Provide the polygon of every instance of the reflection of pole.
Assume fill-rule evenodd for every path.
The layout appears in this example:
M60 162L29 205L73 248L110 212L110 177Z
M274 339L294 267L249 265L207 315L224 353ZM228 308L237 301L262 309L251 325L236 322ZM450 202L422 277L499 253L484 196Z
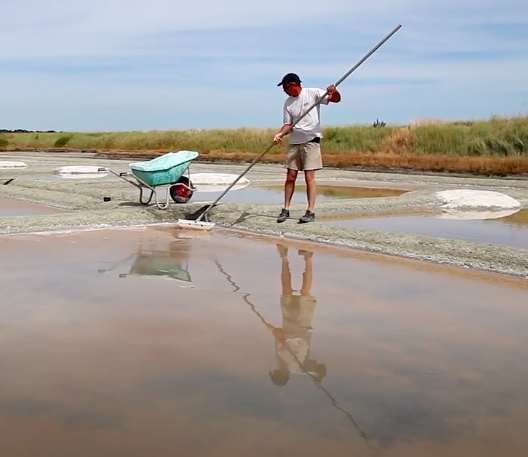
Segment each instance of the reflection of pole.
M234 292L237 292L241 289L236 284L231 278L231 277L223 268L220 263L216 260L214 260L214 261L217 266L217 267L222 274L225 275L229 283L233 286L234 290Z
M225 275L229 283L233 286L234 292L240 292L240 287L236 285L236 284L232 279L230 275L225 271L219 262L216 260L214 261L218 268L221 273ZM251 294L242 294L244 301L249 305L252 310L259 318L264 325L271 326L266 321L262 315L258 312L253 304L248 301L247 297Z
M123 260L119 262L113 263L115 264L111 267L104 269L98 269L98 273L105 273L113 270L118 267L123 263L127 261L137 255L136 253L135 253L128 256Z
M329 399L334 407L344 413L357 430L361 437L365 440L366 444L370 446L367 435L363 432L350 413L345 410L338 405L336 400L324 386L318 381L313 383L318 389L322 390ZM257 310L255 306L250 302L248 298L251 294L247 293L243 293L242 296L243 299L266 327L272 327ZM214 260L220 272L225 275L229 283L233 286L234 292L239 292L240 288L232 279L230 275L226 272L218 261ZM313 375L304 369L301 363L288 345L286 344L285 346L290 354L291 354L298 364L301 370L315 381L317 380Z

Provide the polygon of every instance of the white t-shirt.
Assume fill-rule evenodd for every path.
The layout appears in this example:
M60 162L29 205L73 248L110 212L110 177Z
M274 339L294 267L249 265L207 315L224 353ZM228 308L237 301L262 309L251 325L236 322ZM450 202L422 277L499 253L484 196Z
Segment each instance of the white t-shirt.
M301 337L293 337L286 340L285 343L290 348L282 347L278 349L277 354L286 365L289 372L293 374L301 374L305 371L302 365L306 361L309 351L309 342L305 339Z
M302 88L301 93L296 97L289 96L284 103L283 112L283 124L291 124L301 117L314 103L326 93L325 90L314 88ZM289 135L289 140L290 144L300 144L305 143L317 137L323 138L320 122L320 104L315 107L298 123L294 126ZM329 102L326 96L320 103L327 105Z

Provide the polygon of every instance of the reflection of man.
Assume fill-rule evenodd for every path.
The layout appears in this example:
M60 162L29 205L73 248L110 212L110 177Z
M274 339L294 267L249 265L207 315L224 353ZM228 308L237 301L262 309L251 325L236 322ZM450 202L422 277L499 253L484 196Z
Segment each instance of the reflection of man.
M281 281L282 285L281 306L283 320L282 329L268 325L275 338L275 350L279 367L270 373L270 377L273 383L278 386L283 386L287 384L291 374L310 374L316 383L320 383L326 374L326 366L310 358L310 348L312 329L311 325L317 299L310 294L312 283L312 252L299 250L299 255L303 256L305 261L305 268L300 295L293 294L290 268L287 256L288 248L281 245L277 245L282 261Z

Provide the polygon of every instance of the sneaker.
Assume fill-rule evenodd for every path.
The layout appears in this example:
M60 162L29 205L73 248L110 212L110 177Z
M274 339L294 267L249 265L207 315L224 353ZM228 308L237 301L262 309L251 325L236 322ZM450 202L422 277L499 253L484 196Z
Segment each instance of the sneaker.
M277 219L277 223L281 223L286 221L290 216L290 214L289 210L283 209L282 210L280 214Z
M300 218L299 222L302 223L312 222L315 221L315 213L311 212L307 210L305 214Z
M280 244L277 244L277 249L281 258L287 258L288 252L288 247L285 246Z
M303 256L306 259L311 258L313 257L313 253L312 251L302 250L298 250L298 254L299 256Z

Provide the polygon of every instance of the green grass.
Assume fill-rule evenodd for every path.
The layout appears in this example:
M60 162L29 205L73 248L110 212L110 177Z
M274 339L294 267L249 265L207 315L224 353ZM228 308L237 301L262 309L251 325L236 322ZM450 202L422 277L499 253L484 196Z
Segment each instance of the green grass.
M0 137L0 151L4 150L7 146L9 143L9 141L1 136Z
M528 115L505 118L495 117L491 119L465 122L430 122L406 126L400 125L390 125L376 128L370 125L332 126L324 128L324 151L332 153L349 153L353 152L370 153L389 152L422 155L468 156L472 157L481 156L507 157L512 156L528 156ZM229 130L184 130L81 133L72 132L60 133L25 133L3 134L0 147L9 145L9 149L24 148L42 148L65 147L71 149L123 150L148 151L172 151L184 149L196 150L202 153L214 152L259 152L268 146L277 129L258 129L240 128ZM287 145L281 145L271 152L283 152Z

